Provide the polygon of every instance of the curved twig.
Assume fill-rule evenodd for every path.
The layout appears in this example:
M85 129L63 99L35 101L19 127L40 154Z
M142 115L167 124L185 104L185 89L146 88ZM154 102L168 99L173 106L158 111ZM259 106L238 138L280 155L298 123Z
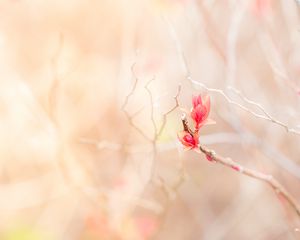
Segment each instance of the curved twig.
M290 205L295 211L300 218L300 208L295 198L287 191L285 187L278 182L272 175L262 173L252 169L244 167L241 165L233 161L232 159L223 157L223 156L218 155L212 150L208 149L208 148L203 146L199 146L200 151L205 154L208 159L208 160L220 163L225 166L229 167L243 174L261 181L263 181L270 185L274 190L276 193L281 195Z

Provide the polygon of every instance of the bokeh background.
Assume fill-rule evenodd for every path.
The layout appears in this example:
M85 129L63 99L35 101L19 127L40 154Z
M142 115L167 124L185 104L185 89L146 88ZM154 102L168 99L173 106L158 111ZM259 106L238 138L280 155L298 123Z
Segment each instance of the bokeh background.
M43 0L1 0L0 6L0 240L83 240L114 239L123 240L170 239L174 240L255 239L300 239L300 222L293 209L266 184L206 160L204 156L192 151L184 151L177 138L177 132L181 130L181 113L190 109L192 95L209 93L212 102L210 116L217 124L201 128L200 143L226 157L230 157L243 165L275 176L300 203L300 162L299 151L300 129L300 51L300 7L296 0L128 0Z

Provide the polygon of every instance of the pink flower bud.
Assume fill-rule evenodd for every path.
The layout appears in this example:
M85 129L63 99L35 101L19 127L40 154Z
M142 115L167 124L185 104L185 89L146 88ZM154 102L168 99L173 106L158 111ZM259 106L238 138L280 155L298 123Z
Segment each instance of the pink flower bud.
M237 171L240 171L240 167L238 166L232 166L232 170L233 169Z
M192 134L186 131L183 131L178 133L178 138L183 145L188 149L190 149L197 148L199 143L198 134Z
M194 122L196 131L202 126L204 125L206 121L210 111L210 97L207 95L203 96L199 95L198 96L194 96L192 100L193 105L190 115Z
M207 160L212 162L214 159L211 157L213 156L211 156L207 154L206 153L206 158Z

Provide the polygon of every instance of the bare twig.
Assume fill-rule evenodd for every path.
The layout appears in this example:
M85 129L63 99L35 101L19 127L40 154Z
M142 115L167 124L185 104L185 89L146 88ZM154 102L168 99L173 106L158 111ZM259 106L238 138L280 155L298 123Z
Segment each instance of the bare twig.
M167 116L173 112L174 111L179 107L179 100L178 100L181 90L181 85L178 86L177 92L175 96L174 97L175 102L174 106L167 111L162 115L162 119L163 119L161 124L159 128L157 124L156 124L154 116L154 111L153 107L154 103L153 96L151 91L149 88L149 86L154 79L151 79L145 86L146 91L148 92L151 104L151 111L150 116L151 114L151 119L154 130L154 138L153 136L154 141L156 141L163 131L167 122Z
M276 40L275 42L276 37L271 38L272 33L271 33L269 29L265 30L270 33L269 34L265 33L263 33L259 39L260 44L267 61L271 68L273 72L274 78L281 86L287 86L293 91L297 94L299 94L299 87L297 84L297 80L296 82L287 68L288 63L285 61L286 57L282 56L282 54L279 47L278 46L278 42L276 45Z
M158 130L157 135L160 136L165 127L165 126L167 122L167 116L172 113L175 109L179 107L179 100L178 100L181 90L181 85L178 86L177 94L174 96L175 104L172 108L163 114L163 120L161 125L159 129Z
M295 128L290 127L286 124L272 116L261 106L261 104L255 102L243 96L240 91L236 90L231 87L228 88L230 89L241 97L244 101L257 107L264 113L260 114L233 100L227 95L225 93L223 90L215 88L211 88L207 86L203 83L195 80L191 77L189 67L186 60L185 55L177 35L175 31L173 26L168 21L169 29L170 27L171 36L176 46L178 55L184 67L186 75L186 79L194 85L198 86L206 90L206 91L216 93L223 96L228 103L234 105L258 118L266 120L276 124L282 127L289 133L300 135L300 131ZM210 18L207 15L203 6L200 6L203 16L210 25L213 25ZM218 46L214 44L220 55L226 63L226 57L223 52L218 50L220 50ZM214 39L210 35L208 31L209 38L210 36L212 43Z
M133 120L134 120L134 117L138 114L130 115L130 114L126 109L127 106L129 102L129 100L134 93L136 89L138 83L138 79L134 71L134 66L135 68L136 63L134 63L131 68L131 70L135 80L132 88L130 92L126 95L125 100L121 108L121 109L124 113L127 118L127 119L129 123L132 127L134 129L142 136L147 140L151 142L153 140L145 134L143 130L136 125Z
M154 112L153 107L154 103L152 93L149 88L149 84L151 83L153 79L148 82L145 87L149 94L151 103L151 120L155 129L154 138L147 137L138 126L133 123L133 118L141 112L144 108L144 107L132 114L130 114L126 111L126 107L129 101L130 97L134 94L138 81L137 77L131 90L127 96L126 95L125 101L122 106L122 109L128 119L131 126L136 130L142 134L148 141L152 146L154 141L155 143L158 137L160 136L166 125L168 115L175 111L179 106L179 97L181 90L181 86L179 85L176 95L174 96L175 104L167 111L162 115L163 120L160 126L158 127L155 121L154 116ZM107 141L107 140L100 141L91 139L81 138L79 140L80 143L89 144L95 145L99 150L106 149L116 151L124 150L129 153L134 154L134 153L149 152L149 145L143 144L138 145L136 144L133 146L127 145L125 146L119 143ZM173 149L174 142L171 147L167 145L167 149ZM161 148L160 151L164 151Z
M151 90L149 89L149 85L153 82L155 78L152 78L150 81L149 80L145 86L145 88L149 95L151 105L150 110L150 116L151 120L154 130L154 134L153 141L155 141L157 137L157 125L154 118L154 109L153 104L154 106L153 96Z
M269 114L262 106L262 105L258 103L251 100L242 94L241 91L238 90L232 87L229 87L227 88L231 90L235 93L244 101L247 103L252 105L255 106L262 111L265 116L259 115L259 117L265 119L281 126L285 128L287 132L295 133L296 134L300 134L300 131L297 130L293 128L291 128L284 123L276 119Z
M276 124L284 128L287 132L292 133L299 135L300 135L300 131L290 127L286 124L278 120L270 115L261 105L261 104L255 102L247 98L241 94L241 92L231 87L228 88L230 89L240 96L244 101L257 107L264 113L262 114L258 113L237 102L233 100L227 95L225 94L223 90L214 88L207 87L206 85L189 77L187 78L194 84L206 90L206 91L216 93L223 96L226 101L231 104L234 105L258 118L266 120Z
M237 171L252 178L258 179L259 180L265 182L271 186L277 194L281 195L290 205L295 211L300 218L300 208L298 204L292 195L286 190L284 186L279 183L272 175L262 173L255 170L244 167L241 165L233 161L232 159L223 157L219 155L218 155L213 151L203 146L199 146L200 151L206 155L209 159L209 160L214 161Z
M151 120L154 130L153 136L151 137L147 136L147 134L139 127L135 124L133 120L135 116L139 114L144 108L144 107L139 110L135 113L134 114L130 114L126 109L130 99L133 95L136 90L138 83L138 78L135 73L134 71L135 63L134 63L131 68L132 73L135 79L133 86L131 90L126 97L124 102L121 108L122 110L125 114L128 120L130 125L139 133L149 142L151 143L153 152L153 161L151 173L151 179L153 179L155 171L156 166L157 144L157 140L159 136L160 136L164 129L167 121L167 116L171 113L179 106L179 102L178 98L181 90L181 86L178 86L178 90L177 93L174 98L175 100L175 105L170 109L162 115L162 122L160 126L159 127L155 120L154 105L154 100L153 95L149 87L152 82L154 78L147 82L145 86L144 87L148 94L150 99L150 116ZM117 149L119 149L118 146ZM115 150L115 145L114 148Z
M203 3L199 2L199 10L201 13L202 17L205 22L204 27L208 37L210 40L212 45L217 53L225 63L227 59L227 57L223 49L221 48L223 47L221 43L219 41L224 38L223 37L219 30L218 24L213 20L211 15L205 7L204 5L203 7Z
M135 74L134 70L135 64L136 66L136 63L132 63L134 64L131 67L131 71L134 77L134 83L131 90L125 98L125 100L121 108L122 110L126 110L125 109L129 101L130 97L134 94L136 87L137 87L138 79Z
M147 82L147 83L145 86L145 88L149 95L151 107L150 108L150 115L151 121L154 129L153 138L151 139L153 154L152 160L153 158L153 160L151 168L151 180L153 180L155 175L156 165L157 148L157 144L156 141L158 137L157 134L157 125L154 118L154 105L153 96L151 90L149 89L149 85L154 79L154 78Z
M179 107L179 100L178 100L181 89L181 87L179 84L178 88L177 93L174 97L175 101L175 105L172 108L162 115L163 120L161 125L158 127L157 123L155 122L154 109L153 107L154 103L154 99L151 91L149 87L149 86L154 79L152 79L146 83L145 88L149 95L150 101L150 107L151 121L154 129L154 133L152 138L148 136L147 135L141 128L134 123L134 117L138 115L143 109L144 111L144 107L140 109L136 112L132 114L129 113L126 109L130 99L133 95L136 90L138 82L138 78L135 73L134 70L136 63L134 63L131 68L132 73L134 77L134 83L129 93L126 95L125 100L121 108L128 120L130 125L148 141L152 143L154 141L156 141L161 134L165 127L167 120L167 116L171 113L178 107Z

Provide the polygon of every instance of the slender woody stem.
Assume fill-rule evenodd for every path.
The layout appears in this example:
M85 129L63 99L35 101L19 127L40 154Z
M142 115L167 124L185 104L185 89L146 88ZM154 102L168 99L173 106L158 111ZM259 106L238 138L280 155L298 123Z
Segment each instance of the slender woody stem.
M205 154L207 158L211 161L214 161L221 164L231 168L243 174L248 176L265 182L271 186L277 194L280 194L290 205L295 211L300 218L300 208L295 198L286 190L284 186L279 183L272 175L262 173L255 170L244 167L241 165L233 161L232 159L223 157L219 155L218 155L213 151L205 147L200 145L199 148L201 152Z

